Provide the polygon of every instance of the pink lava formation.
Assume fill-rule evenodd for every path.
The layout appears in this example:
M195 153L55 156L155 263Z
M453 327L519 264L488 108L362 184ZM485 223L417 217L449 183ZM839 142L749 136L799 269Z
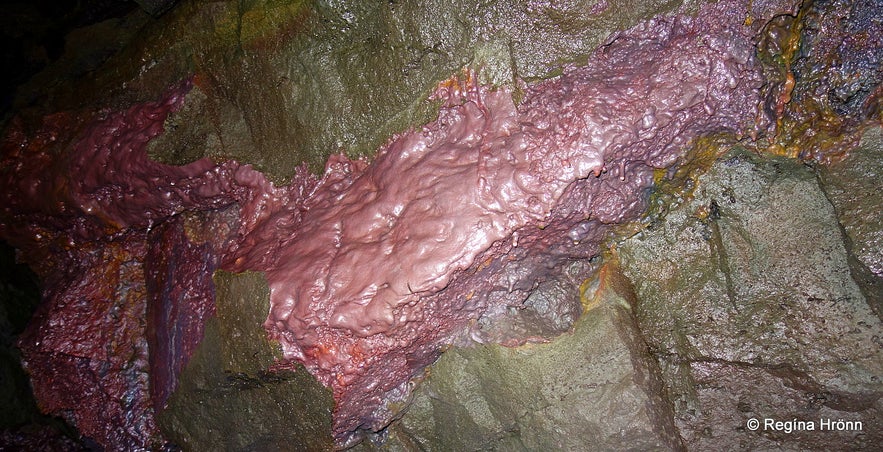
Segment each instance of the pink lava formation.
M202 337L202 322L214 312L211 273L216 269L265 271L271 290L271 308L263 328L282 345L285 359L301 363L335 394L334 436L342 447L386 426L394 415L389 402L406 400L412 380L437 358L442 348L463 337L494 340L477 327L476 319L503 315L507 308L520 306L538 283L559 278L566 263L594 256L611 226L639 218L654 170L675 167L695 137L722 132L753 136L770 124L760 108L762 79L755 60L751 29L743 25L745 11L725 2L702 10L696 18L681 16L655 19L613 36L581 67L568 67L560 77L528 87L523 103L516 107L508 89L480 86L470 72L440 84L434 96L444 102L436 121L392 138L370 162L333 155L320 179L301 169L288 186L276 187L247 164L201 160L178 168L148 160L145 144L160 133L166 116L181 106L190 83L173 88L165 99L117 111L49 115L34 133L15 122L4 139L1 181L3 206L0 232L38 272L44 283L44 302L20 343L42 409L70 416L83 434L112 449L150 447L158 436L152 413L163 408L185 363ZM198 212L207 234L188 233L188 215Z

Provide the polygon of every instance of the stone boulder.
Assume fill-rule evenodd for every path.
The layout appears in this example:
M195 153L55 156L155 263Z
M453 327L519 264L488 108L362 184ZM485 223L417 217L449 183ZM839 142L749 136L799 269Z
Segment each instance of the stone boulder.
M850 269L849 256L837 215L811 169L793 160L763 159L739 149L716 163L702 179L691 197L653 226L622 244L620 248L625 274L634 282L640 302L636 313L643 335L663 371L680 433L691 450L783 447L787 450L861 448L880 442L883 357L880 340L883 327ZM816 430L790 432L745 428L750 418L815 421ZM862 431L819 431L821 419L862 421Z
M185 450L253 450L272 451L295 450L328 450L332 448L331 425L331 412L333 405L332 395L301 367L268 371L278 354L268 341L263 331L255 326L261 323L269 307L269 290L263 274L250 272L233 274L220 271L213 277L217 288L216 301L217 316L206 322L204 337L180 379L180 385L167 406L158 416L160 427L172 444Z
M783 450L868 449L881 442L883 381L883 324L867 303L874 297L851 270L849 249L837 215L813 169L793 160L763 157L736 148L700 177L696 186L641 232L615 246L621 263L612 258L581 291L586 311L573 329L547 344L532 344L514 348L486 344L449 350L431 367L403 418L389 429L386 443L360 446L366 450L556 450L625 449L725 450L778 448ZM873 172L854 167L849 184L860 187L876 183ZM880 201L872 196L843 211L862 212ZM852 422L852 428L839 431L837 421ZM764 426L765 418L790 424ZM750 418L762 422L757 430L750 429ZM861 224L874 235L873 221ZM840 167L822 169L827 174Z

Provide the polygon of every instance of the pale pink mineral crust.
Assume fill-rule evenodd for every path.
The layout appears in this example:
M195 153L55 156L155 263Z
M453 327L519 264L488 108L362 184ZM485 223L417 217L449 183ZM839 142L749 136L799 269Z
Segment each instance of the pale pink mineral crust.
M264 327L282 346L286 359L300 362L335 394L334 433L341 448L387 425L395 414L390 403L407 399L413 379L448 345L464 338L517 343L530 339L482 329L522 304L539 284L560 279L567 263L594 256L611 226L639 218L654 170L676 166L692 138L718 132L752 135L768 126L767 118L757 113L761 83L741 2L723 2L702 9L696 18L659 18L614 35L590 57L587 66L566 68L562 77L527 88L524 102L516 107L507 89L478 86L471 74L441 84L435 95L444 102L436 121L390 140L371 162L332 155L322 179L299 170L289 187L275 187L247 164L202 160L177 168L149 161L145 143L160 132L166 115L182 104L186 82L163 101L138 105L122 112L49 117L33 139L14 127L4 141L0 234L23 251L44 278L46 302L20 342L42 406L77 423L82 432L108 448L150 447L157 432L151 416L174 390L176 378L200 338L204 317L212 312L211 270L265 270L271 290L271 308ZM227 224L231 232L197 244L184 232L181 212L197 210L239 217ZM115 336L101 333L118 322L124 331ZM60 368L71 380L53 378ZM151 396L146 373L153 369ZM97 388L76 394L74 386Z
M382 148L371 165L339 158L330 160L325 177L302 206L300 221L257 230L263 241L280 244L270 265L255 265L266 271L271 290L271 310L264 327L282 344L285 358L302 362L322 383L332 388L336 397L335 434L344 445L362 430L379 430L390 420L383 404L407 394L407 383L434 359L439 348L481 315L521 301L536 280L550 275L569 256L582 257L595 253L607 225L634 219L643 207L643 191L651 185L652 169L675 165L692 139L703 134L727 131L741 135L757 124L758 91L762 82L753 62L753 48L737 14L722 8L693 19L685 17L655 19L615 36L591 56L588 66L568 69L562 77L530 88L524 103L516 109L508 90L479 87L468 77L442 84L435 95L445 102L436 122L399 136ZM528 257L547 266L545 271L506 261ZM501 285L517 297L487 296Z

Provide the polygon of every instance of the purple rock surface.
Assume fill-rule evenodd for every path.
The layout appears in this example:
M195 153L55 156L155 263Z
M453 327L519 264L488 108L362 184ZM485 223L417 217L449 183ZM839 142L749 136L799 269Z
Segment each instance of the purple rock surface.
M560 77L528 87L523 102L516 106L508 89L483 87L469 71L440 84L434 96L443 103L436 121L392 138L370 162L332 155L321 179L299 170L289 186L276 187L251 167L231 160L218 164L206 159L178 168L148 160L145 144L161 132L166 115L180 107L190 82L171 89L166 99L116 112L98 111L48 117L35 133L13 124L4 141L0 197L4 204L0 235L15 245L40 273L46 286L44 306L20 342L42 409L68 415L85 435L110 448L148 447L160 440L152 418L175 388L175 380L201 338L203 321L213 313L211 271L266 271L272 302L264 327L282 346L285 360L300 362L335 395L334 434L340 446L351 444L366 432L382 430L395 414L389 403L406 400L412 380L450 344L463 337L494 341L475 322L519 306L539 283L560 277L567 262L596 255L611 226L639 218L655 171L678 165L692 139L715 132L755 137L771 124L758 108L763 79L755 61L751 30L734 2L702 7L698 15L657 18L610 37L582 67L568 67ZM187 233L183 212L206 212L205 225L227 225L205 239ZM236 219L218 223L210 218L231 216ZM513 337L508 345L533 339Z
M370 165L339 160L330 165L324 179L305 202L301 221L257 229L263 243L278 243L275 262L256 266L267 273L271 289L271 311L265 327L282 345L286 358L303 362L322 383L334 389L337 404L335 434L343 443L358 429L380 430L390 419L384 404L404 396L408 382L472 321L490 311L518 305L537 281L554 277L568 258L593 256L609 225L636 219L643 209L644 191L651 186L653 169L668 168L681 158L693 137L718 132L749 134L769 122L756 111L762 80L753 61L753 49L746 30L727 24L724 10L694 19L683 17L657 19L615 36L591 57L588 66L568 69L562 77L530 87L522 105L517 109L505 88L494 91L477 85L469 76L442 84L435 95L446 102L437 120L421 129L400 135L383 147ZM502 286L510 296L494 293Z

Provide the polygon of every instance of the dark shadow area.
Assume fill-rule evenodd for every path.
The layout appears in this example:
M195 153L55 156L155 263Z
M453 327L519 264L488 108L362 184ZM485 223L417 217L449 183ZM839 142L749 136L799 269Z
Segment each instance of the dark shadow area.
M38 278L27 266L16 263L15 249L4 242L0 242L0 408L0 450L83 450L87 449L75 440L78 436L76 430L60 419L44 415L39 411L26 373L21 366L21 356L16 344L18 337L26 327L40 300Z
M39 0L0 0L0 67L4 68L0 73L0 115L7 117L14 102L16 88L61 57L65 50L65 38L72 30L114 18L124 17L140 7L150 14L159 15L171 7L176 2L169 0L142 0L138 2L129 0L91 0L69 1Z

